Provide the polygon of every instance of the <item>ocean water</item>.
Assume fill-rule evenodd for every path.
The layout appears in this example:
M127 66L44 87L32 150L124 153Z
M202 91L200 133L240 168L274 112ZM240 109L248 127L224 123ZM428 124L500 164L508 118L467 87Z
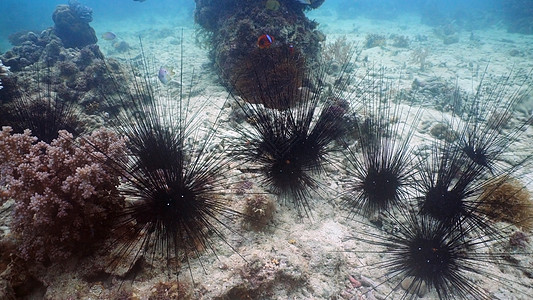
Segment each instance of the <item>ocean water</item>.
M365 17L373 19L387 19L392 20L406 14L416 18L429 19L433 22L443 24L452 22L456 24L462 24L465 29L481 29L496 25L505 26L505 20L531 12L531 1L514 1L494 0L488 1L478 0L464 1L414 0L403 1L387 0L326 0L321 7L309 13L309 17L326 13L331 16L325 23L334 23L339 19L355 19L359 17ZM90 24L96 28L105 27L105 23L112 23L123 22L122 27L129 21L133 30L136 26L152 26L163 20L173 25L171 19L183 21L180 26L193 25L193 13L195 6L194 0L148 0L141 2L124 0L118 1L104 1L88 0L79 2L93 9L94 21ZM57 5L64 4L69 1L60 1L2 0L1 6L2 16L0 20L0 52L9 49L8 36L13 33L24 30L30 30L39 31L53 25L51 15ZM525 6L523 10L505 11L510 5ZM121 31L119 27L114 31Z
M95 29L106 28L102 31L121 31L126 27L131 27L131 31L138 27L146 27L158 25L164 21L169 25L182 26L193 25L193 11L195 6L194 1L178 0L150 0L143 2L137 2L132 0L108 1L79 1L93 10L93 20L91 24ZM30 30L39 32L53 25L52 14L57 5L69 3L67 1L26 1L2 0L0 7L2 14L0 21L0 52L4 52L11 47L8 40L9 35L24 30ZM109 28L108 24L113 24L113 28Z
M448 1L424 0L326 0L319 8L305 12L308 18L316 21L325 36L322 46L328 50L337 40L356 44L361 53L354 64L357 76L364 78L367 70L382 70L384 79L395 81L390 95L406 89L412 106L402 104L400 111L404 113L394 134L406 138L421 150L416 157L427 151L429 142L436 138L433 129L457 116L450 103L456 89L462 95L473 95L481 82L491 102L506 101L517 95L521 96L520 107L513 111L509 127L498 128L506 138L512 137L513 143L505 152L504 166L531 152L533 130L527 122L533 113L533 96L528 78L533 67L533 0ZM296 218L295 208L278 203L273 219L264 231L254 232L237 223L233 224L225 240L238 251L229 250L224 240L214 242L215 254L208 250L180 265L183 271L179 278L195 289L190 299L396 299L407 295L396 278L391 279L386 267L380 269L380 262L390 262L382 243L403 224L386 220L378 227L366 218L348 218L330 189L338 191L345 187L342 176L348 163L345 159L340 165L326 166L332 175L324 179L325 192L313 196L312 218ZM93 9L91 26L95 29L100 49L107 58L114 58L125 64L140 55L139 36L148 60L156 70L150 72L150 82L165 94L178 95L182 84L177 76L169 78L168 84L161 84L157 71L178 69L181 62L180 51L184 51L186 64L193 65L199 92L190 102L213 120L222 111L221 135L233 139L237 135L228 103L228 91L210 64L210 49L195 40L198 27L194 22L195 0L176 0L88 0L79 2ZM35 299L45 294L51 299L121 299L117 288L125 277L129 299L146 299L156 295L162 299L177 298L178 284L165 268L172 263L163 259L148 267L151 262L140 262L138 267L146 272L131 282L126 271L106 273L96 267L87 273L72 264L50 269L34 283ZM505 248L481 248L482 260L472 262L482 264L481 273L462 279L488 292L495 299L526 299L533 292L531 274L532 230L524 231L526 246L521 251L525 258ZM0 0L0 55L13 47L9 41L9 35L28 30L39 32L53 25L52 14L56 6L68 1ZM515 173L527 190L533 191L533 167L528 162ZM117 51L112 42L100 38L106 32L112 32L132 47L126 52ZM517 260L522 266L515 268L507 261L494 262L482 256L490 250L504 259ZM425 108L415 129L403 131L416 116L418 107ZM233 194L235 209L239 210L246 197ZM506 236L520 230L503 225L499 227ZM419 299L439 299L434 289ZM259 184L254 184L255 193L266 194ZM7 237L7 226L1 225L2 239ZM367 240L349 238L358 234L366 234ZM373 44L368 41L376 35L383 41ZM67 75L62 79L83 86ZM446 300L458 295L439 295ZM490 118L482 112L478 115L484 120ZM239 168L233 164L228 174ZM258 37L250 37L253 46ZM499 87L493 95L491 87ZM189 267L194 283L188 276ZM186 68L187 76L194 72ZM200 102L208 97L208 104Z

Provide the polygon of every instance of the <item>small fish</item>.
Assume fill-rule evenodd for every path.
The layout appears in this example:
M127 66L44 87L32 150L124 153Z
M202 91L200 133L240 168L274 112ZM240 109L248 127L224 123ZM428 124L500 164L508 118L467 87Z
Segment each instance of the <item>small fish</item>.
M269 48L272 43L274 42L274 38L271 36L267 34L264 34L260 36L257 41L257 46L261 49Z
M158 73L158 77L160 81L164 84L167 84L174 73L170 70L167 69L162 66L161 66Z
M298 2L302 4L309 5L311 5L311 1L309 0L295 0Z
M146 0L133 0L139 2L144 2Z
M105 40L106 40L110 41L115 39L116 37L116 36L114 33L110 32L106 32L104 33L103 33L101 37Z

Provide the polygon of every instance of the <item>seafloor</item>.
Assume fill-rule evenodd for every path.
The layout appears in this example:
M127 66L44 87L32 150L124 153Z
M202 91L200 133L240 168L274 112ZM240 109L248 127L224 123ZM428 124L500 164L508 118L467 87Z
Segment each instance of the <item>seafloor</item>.
M231 231L225 231L227 242L235 251L222 241L214 239L215 254L207 249L200 258L190 261L190 274L186 265L182 266L180 290L191 290L191 299L384 299L400 299L405 292L400 288L394 290L395 283L384 282L384 270L371 267L384 256L371 245L347 238L360 232L375 231L362 217L348 218L336 191L342 188L343 164L327 166L328 176L323 177L325 188L313 197L311 216L300 218L293 207L277 203L273 219L263 232L250 230L240 220L230 225ZM472 92L489 66L484 79L487 84L499 82L500 76L508 74L527 74L533 67L533 39L529 36L508 33L502 28L457 32L457 43L445 44L432 28L420 23L416 16L405 16L392 21L364 19L336 20L334 12L322 8L312 14L327 37L326 44L345 37L347 41L357 43L362 50L359 61L355 64L362 77L367 68L384 68L385 77L397 80L398 88L411 89L414 81L432 84L458 85L463 91ZM98 43L105 56L127 60L140 52L138 40L141 36L146 56L154 60L153 65L179 69L180 59L178 53L183 42L185 69L189 73L193 70L200 79L197 88L202 93L192 98L200 103L209 96L209 105L203 114L212 120L228 98L227 90L220 85L217 75L209 66L208 50L195 40L195 28L191 19L178 20L151 19L120 23L92 23L99 37L105 31L112 31L121 39L133 46L129 53L118 53L108 41L100 39ZM144 262L140 273L132 280L104 277L87 279L80 270L91 267L85 262L74 261L48 268L39 277L46 286L45 298L50 299L146 299L175 299L178 289L174 274L168 274L166 261L154 261L154 265ZM515 282L532 285L530 291L533 295L533 279L507 265L486 265L501 278L496 280L480 275L472 279L480 288L486 290L497 299L528 299L528 295L514 292L528 290ZM423 115L411 143L415 146L433 138L428 131L430 127L448 116L430 103L422 103L424 107ZM407 47L395 47L392 43L370 48L363 47L368 34L407 36L410 42ZM507 155L529 151L533 142L533 128L528 126L508 151ZM517 176L533 192L533 172L531 165L525 165ZM219 134L228 138L237 136L230 124L229 115L223 113ZM533 98L512 116L514 122L522 122L533 109ZM237 210L242 210L246 195L235 195L231 205ZM240 176L236 163L228 167L228 176L236 179ZM174 78L166 87L171 93L179 90L178 78ZM436 299L437 295L430 291L421 299ZM524 253L533 253L531 242ZM361 288L351 281L350 277L362 283ZM261 191L261 187L256 184L251 190ZM184 28L183 41L178 28ZM374 291L365 294L372 286ZM8 229L4 226L4 237Z

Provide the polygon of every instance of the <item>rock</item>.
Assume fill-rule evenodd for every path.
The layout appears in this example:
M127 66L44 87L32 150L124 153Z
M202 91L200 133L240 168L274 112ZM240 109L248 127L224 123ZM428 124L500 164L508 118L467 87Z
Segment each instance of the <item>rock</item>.
M423 297L428 291L426 285L427 284L423 281L421 282L417 282L413 283L413 278L411 277L406 277L401 283L401 287L409 293L413 294L416 293L419 297Z

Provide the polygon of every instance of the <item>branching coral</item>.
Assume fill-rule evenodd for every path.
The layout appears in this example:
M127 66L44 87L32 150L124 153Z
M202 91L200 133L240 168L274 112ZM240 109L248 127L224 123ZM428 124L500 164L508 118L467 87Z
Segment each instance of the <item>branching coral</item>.
M346 35L341 37L337 38L334 42L326 44L322 51L322 57L324 61L341 63L345 61L347 57L350 57L353 53L354 47L353 43L347 40Z
M12 129L9 127L3 127L0 133L0 204L7 200L8 192L8 182L12 182L14 178L13 177L14 169L23 162L24 156L29 153L33 143L36 142L37 138L31 136L31 132L28 130L21 134L12 134Z
M76 251L80 251L96 239L103 236L111 218L123 205L117 189L120 180L113 170L101 163L108 159L124 159L126 142L107 130L99 130L77 144L68 132L61 131L58 138L49 143L41 142L33 144L34 138L30 136L30 131L12 135L10 127L4 127L0 139L0 155L6 157L11 154L10 160L17 163L2 163L2 178L7 186L7 197L15 200L13 231L19 240L20 256L29 261L56 261L70 256ZM97 145L102 152L89 155L87 153L94 150L93 145Z

